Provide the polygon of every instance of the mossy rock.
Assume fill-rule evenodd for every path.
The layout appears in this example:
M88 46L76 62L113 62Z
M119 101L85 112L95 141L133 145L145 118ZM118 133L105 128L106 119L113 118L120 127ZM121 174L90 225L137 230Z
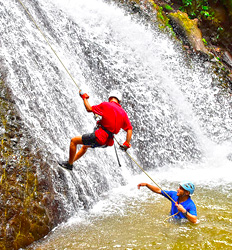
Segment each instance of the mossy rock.
M177 35L181 37L185 44L189 46L196 52L200 52L208 55L209 53L202 40L202 35L201 31L198 27L198 21L197 19L191 20L186 13L179 11L178 11L174 13L170 13L168 16L170 20L170 24L172 25L173 29Z
M26 246L46 235L51 229L63 220L66 214L62 206L55 196L52 183L51 169L47 163L43 161L43 157L39 153L35 154L31 151L28 138L31 138L29 132L25 129L12 100L12 96L3 79L0 79L0 157L0 245L0 249L4 250L13 249L18 249ZM38 167L41 173L39 179L37 175ZM40 149L36 149L37 153L41 151Z

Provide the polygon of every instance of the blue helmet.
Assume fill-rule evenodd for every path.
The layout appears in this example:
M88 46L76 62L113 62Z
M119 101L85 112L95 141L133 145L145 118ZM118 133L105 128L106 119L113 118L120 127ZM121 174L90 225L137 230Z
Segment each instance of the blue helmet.
M179 184L184 190L189 191L191 195L192 195L195 189L195 187L193 183L189 181L183 181L180 183Z

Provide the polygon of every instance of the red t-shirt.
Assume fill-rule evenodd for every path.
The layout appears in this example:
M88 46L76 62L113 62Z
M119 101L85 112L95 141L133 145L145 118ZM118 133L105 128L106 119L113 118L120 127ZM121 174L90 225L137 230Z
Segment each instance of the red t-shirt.
M125 111L121 106L121 105L113 101L111 102L104 102L98 105L92 106L92 112L99 115L103 118L99 122L100 124L106 128L106 129L114 134L117 134L120 130L121 128L126 131L128 130L132 130L131 122L130 121ZM112 138L108 138L108 134L101 128L100 128L95 131L96 140L99 144L104 145L112 146L114 142Z

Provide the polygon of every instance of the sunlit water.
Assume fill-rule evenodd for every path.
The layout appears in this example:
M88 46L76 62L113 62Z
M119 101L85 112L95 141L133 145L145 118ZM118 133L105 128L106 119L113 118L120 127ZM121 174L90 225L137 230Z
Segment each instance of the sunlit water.
M124 153L118 152L123 167L119 168L113 148L94 150L88 153L76 165L72 175L64 171L62 181L57 173L56 160L67 158L69 141L71 137L91 131L94 125L94 120L90 114L86 114L82 101L78 95L78 88L71 80L17 1L0 2L1 17L1 55L8 70L8 82L15 97L16 103L27 126L32 130L38 144L47 153L46 158L53 161L50 166L54 172L54 185L71 218L65 223L56 228L49 236L27 249L194 249L232 249L231 233L232 209L231 191L232 187L231 171L232 127L231 97L221 92L217 85L217 79L209 65L195 62L184 56L180 45L156 28L145 26L114 5L98 0L73 0L65 1L59 0L24 1L26 5L77 82L90 96L90 103L94 104L107 99L108 92L113 88L120 88L125 96L123 104L132 122L134 131L130 153L163 189L176 189L180 180L191 179L197 187L193 199L197 205L199 222L195 225L170 221L163 222L169 216L170 204L166 199L153 193L145 188L137 191L137 183L142 182L152 182ZM123 142L126 134L120 133L118 139ZM63 186L67 188L62 194Z
M51 250L55 249L59 250L70 249L232 249L231 229L232 215L231 211L232 207L231 187L226 187L223 185L219 185L212 190L212 187L202 187L197 186L196 194L192 197L197 206L199 220L197 224L192 224L186 221L180 222L170 220L165 221L169 214L170 202L161 196L152 193L145 188L138 190L136 186L140 181L147 181L144 176L137 176L132 179L130 184L113 191L97 204L89 211L83 211L80 216L69 220L68 223L61 225L40 242L26 249L46 249ZM157 178L164 187L175 189L177 184L170 181L162 181ZM152 177L160 174L159 173L151 172Z

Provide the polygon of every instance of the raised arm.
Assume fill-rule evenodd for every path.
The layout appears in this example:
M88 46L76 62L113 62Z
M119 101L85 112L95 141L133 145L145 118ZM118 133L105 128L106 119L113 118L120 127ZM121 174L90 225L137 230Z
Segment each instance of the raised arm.
M138 183L138 188L139 190L141 186L145 186L151 190L152 191L158 194L161 194L161 189L155 186L151 185L147 183L140 183L139 185Z
M84 99L84 104L87 111L88 112L92 112L92 107L89 103L87 99Z
M92 107L89 103L88 100L89 96L85 93L83 93L80 89L79 93L84 102L85 107L87 111L88 112L92 112Z

